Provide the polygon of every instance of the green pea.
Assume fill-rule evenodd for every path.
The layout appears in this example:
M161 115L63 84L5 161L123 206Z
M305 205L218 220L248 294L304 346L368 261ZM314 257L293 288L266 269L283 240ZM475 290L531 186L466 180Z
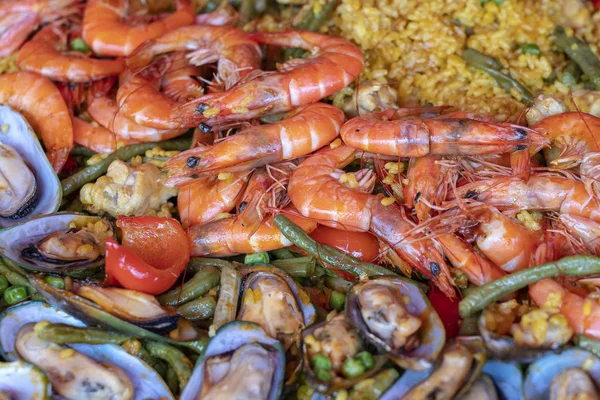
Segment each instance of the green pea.
M330 372L326 370L317 370L316 373L318 379L325 382L330 381L332 380L332 376Z
M330 304L331 308L337 310L337 311L341 311L344 309L345 305L345 298L346 298L345 294L337 291L333 291L331 294L330 299Z
M0 294L4 293L4 292L10 285L7 279L2 275L0 275Z
M357 359L362 363L366 370L371 370L374 366L375 361L371 353L370 353L366 351L363 351L359 353L354 357Z
M5 290L4 295L4 300L10 305L18 303L26 299L28 295L27 296L27 291L25 287L19 286L14 286Z
M266 252L259 252L261 253L248 254L246 255L244 260L244 264L253 264L258 263L267 264L270 262L270 258L268 253Z
M355 358L349 358L344 361L342 369L344 374L348 378L354 378L359 376L365 373L366 369L362 362Z
M332 368L332 364L330 360L326 355L321 354L317 354L313 356L312 356L310 360L311 365L313 369L313 370L317 371L318 370L323 370L328 371Z
M72 50L80 52L88 52L91 50L90 49L82 38L76 38L74 39L73 39L70 46Z
M45 279L46 283L56 288L61 289L61 290L65 288L65 284L63 279L59 277L51 276L47 276L43 279Z
M534 43L527 43L522 46L522 53L525 54L530 54L538 56L542 53L538 45Z

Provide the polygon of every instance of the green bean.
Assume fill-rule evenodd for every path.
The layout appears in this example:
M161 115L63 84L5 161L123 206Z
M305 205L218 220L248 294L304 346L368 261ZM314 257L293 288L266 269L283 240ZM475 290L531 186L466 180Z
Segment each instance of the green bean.
M205 267L214 267L219 268L226 267L235 268L234 264L229 261L221 259L215 258L211 258L195 257L191 258L187 266L189 270L197 272L201 270Z
M566 53L569 58L578 65L588 78L591 83L593 83L596 89L600 89L600 61L597 56L593 53L590 47L582 40L574 36L569 38L562 27L557 27L555 31L555 44L562 52Z
M291 276L295 278L309 278L315 276L316 266L316 258L311 256L305 257L299 257L291 259L277 260L272 261L272 265L284 271Z
M279 214L274 218L275 223L285 237L293 243L318 259L322 260L328 264L358 276L372 276L395 275L392 271L377 265L363 262L332 247L327 245L319 244L315 241L305 232L299 227L283 215Z
M499 71L499 70L491 66L495 62L490 60L494 58L486 59L487 56L472 49L468 49L463 52L463 58L468 65L475 68L480 69L492 76L498 85L510 94L512 94L512 89L515 89L521 96L522 103L533 103L534 97L528 89L518 81L512 77Z
M233 268L225 266L221 269L220 286L218 300L215 308L212 327L215 331L225 324L234 321L236 317L242 277L240 272Z
M213 296L208 295L203 297L198 298L184 304L178 307L177 311L180 316L186 319L194 321L199 320L205 320L210 318L214 315L215 309L217 303Z
M268 264L270 260L270 258L268 252L260 252L258 253L246 254L244 260L244 264L248 265L249 264L254 264L259 263Z
M398 379L399 374L395 369L391 368L382 371L370 378L365 379L357 383L352 389L348 398L350 400L375 400L381 397L393 384Z
M315 32L319 31L322 25L328 20L339 3L340 0L327 0L317 15L314 12L314 8L312 8L305 14L303 18L295 27L295 29L302 30L307 30ZM302 49L287 49L284 53L284 60L291 58L301 58L306 51Z
M27 278L16 272L12 270L4 263L0 262L0 273L9 281L12 286L17 286L26 287L29 291L30 295L38 292L36 290Z
M157 300L162 304L172 306L176 306L180 305L204 295L211 289L219 284L220 274L216 268L212 267L205 267L194 275L190 280L184 283L182 287L173 289L168 292L157 297Z
M185 387L191 375L193 363L179 350L172 346L158 342L149 341L145 343L145 348L147 349L151 356L161 359L167 362L170 367L175 371L178 379L179 386L181 389Z
M467 294L459 304L460 315L464 318L470 316L483 309L488 305L513 292L523 288L530 284L547 278L551 278L562 275L567 276L582 276L600 273L600 258L592 256L581 256L575 256L565 257L554 262L550 262L513 273L474 289Z
M471 48L467 48L463 53L463 59L470 60L470 62L500 71L503 67L502 63L494 57L484 54L476 50Z
M579 347L588 351L594 354L600 358L600 340L593 338L587 336L582 334L576 334L573 339L574 343Z
M325 286L335 291L342 293L347 293L350 289L352 287L352 283L341 278L336 276L328 276L324 278L324 282Z
M7 258L2 258L2 262L11 270L16 273L26 278L27 278L27 272L19 265L11 260Z
M165 150L184 150L188 149L191 143L189 139L178 139L160 142L140 143L122 147L109 155L96 164L87 167L62 180L61 183L63 190L63 196L67 196L75 192L87 183L95 180L106 173L110 164L114 161L118 159L125 161L130 159L138 155L144 154L147 150L151 150L155 147L160 147Z
M296 255L289 250L285 248L281 248L283 249L278 249L271 251L271 253L276 259L281 260L287 259L296 258Z
M7 279L2 275L0 275L0 294L3 294L4 292L10 285Z
M174 369L168 367L168 364L166 367L165 382L173 394L174 393L178 393L179 389L179 384L177 375Z
M83 146L75 144L73 148L70 153L71 155L76 156L80 156L91 157L97 153L94 151Z
M38 334L42 339L60 344L71 343L100 344L107 344L107 343L119 345L131 339L129 336L101 329L88 327L77 327L61 324L50 324L43 328Z

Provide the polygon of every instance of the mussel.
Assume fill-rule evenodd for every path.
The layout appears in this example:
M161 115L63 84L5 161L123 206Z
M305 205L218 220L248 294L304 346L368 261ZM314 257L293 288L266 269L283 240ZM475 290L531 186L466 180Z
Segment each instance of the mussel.
M51 213L56 211L60 205L62 194L62 188L59 180L47 158L32 128L19 113L4 105L0 105L0 227L6 227L29 220L38 215Z
M401 367L414 370L424 370L431 367L440 353L445 343L445 332L442 322L424 294L412 283L408 279L383 277L359 283L353 286L346 298L345 314L350 324L370 343L388 356Z
M45 372L52 383L56 386L56 381L67 380L80 389L73 397L68 388L61 388L58 393L72 399L88 399L93 392L101 387L116 387L119 391L124 387L123 396L116 395L108 398L131 399L135 400L164 398L174 399L167 386L155 370L136 357L131 355L120 347L108 344L102 345L72 344L64 348L40 340L35 333L35 324L44 321L81 327L86 325L73 317L59 310L40 302L26 302L8 308L0 316L0 348L5 358L12 361L22 358L30 361ZM104 382L102 377L109 377L112 383ZM127 395L130 386L131 396ZM87 367L92 369L83 371Z
M235 321L226 324L219 329L214 337L210 342L204 354L198 361L191 377L181 396L180 400L195 400L201 398L205 400L217 400L229 398L261 400L275 400L279 398L282 389L285 361L284 352L280 342L270 337L256 324L247 322Z
M0 393L6 393L7 399L14 400L45 400L50 398L51 392L51 387L47 377L43 371L31 364L19 361L0 363Z
M0 252L2 256L28 270L35 271L75 275L93 274L104 262L104 241L115 234L111 223L101 218L72 213L56 213L39 217L18 225L0 231Z

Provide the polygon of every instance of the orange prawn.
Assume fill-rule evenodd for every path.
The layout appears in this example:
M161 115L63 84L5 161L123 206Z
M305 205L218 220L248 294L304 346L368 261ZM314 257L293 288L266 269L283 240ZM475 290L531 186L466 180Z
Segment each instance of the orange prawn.
M558 220L571 234L580 239L583 244L591 254L599 256L600 254L600 227L597 222L579 216L568 214L560 214Z
M164 76L161 83L163 93L167 96L179 102L186 102L204 95L204 88L199 79L197 78L200 74L200 68L189 63L183 52L173 53L171 64Z
M124 59L97 59L86 56L79 52L68 51L66 25L50 24L43 28L29 41L19 51L17 62L20 70L36 72L56 81L71 82L85 82L102 79L111 76L116 76L125 68Z
M135 143L135 141L123 139L117 139L114 133L103 127L95 125L78 117L74 116L72 117L73 129L73 135L74 143L81 145L94 151L100 153L113 153L117 148L117 142L121 143L125 145Z
M383 195L374 195L356 190L348 173L336 178L334 173L359 157L360 153L351 147L343 146L326 148L304 160L293 172L288 187L289 198L301 214L324 225L355 231L370 231L387 244L407 263L434 281L448 297L455 297L452 278L443 257L436 247L434 242L411 232L414 226L406 220L400 208L393 205L383 205ZM341 182L348 182L348 187Z
M226 256L247 253L270 251L293 245L281 232L274 222L274 214L262 220L257 229L243 225L237 217L232 217L211 222L201 225L195 225L188 229L188 235L190 242L192 256ZM317 223L309 219L288 213L287 217L293 222L301 227L305 232L309 233L316 229Z
M288 31L290 32L267 33L259 32L251 34L250 38L262 44L299 48L313 52L308 58L290 60L279 66L278 71L273 71L258 73L221 93L211 93L183 105L178 110L182 126L194 126L202 122L211 125L230 121L249 120L263 115L284 112L303 105L316 102L335 93L348 85L361 74L364 64L362 51L348 40L307 31Z
M69 110L58 88L46 77L30 72L19 72L0 75L0 104L7 104L22 114L41 138L46 150L46 154L55 171L60 172L66 161L70 151L73 147L73 128Z
M211 146L200 146L181 153L170 159L165 165L164 169L169 174L166 184L179 186L188 182L201 173L217 170L221 171L225 169L232 171L253 168L272 163L294 159L311 153L329 143L337 137L340 128L345 118L343 112L335 107L324 103L316 103L299 108L289 113L285 119L275 123L249 127L234 135Z
M428 219L430 215L431 206L436 206L441 204L446 197L449 180L448 173L442 170L444 169L437 158L429 156L413 158L409 161L407 177L408 184L404 186L403 193L406 205L410 210L414 207L418 220L422 222Z
M193 24L195 20L194 11L190 0L175 0L176 11L163 18L148 23L134 24L126 20L128 0L88 0L84 14L82 35L84 40L96 54L104 56L128 56L140 45L147 40L155 38L182 26Z

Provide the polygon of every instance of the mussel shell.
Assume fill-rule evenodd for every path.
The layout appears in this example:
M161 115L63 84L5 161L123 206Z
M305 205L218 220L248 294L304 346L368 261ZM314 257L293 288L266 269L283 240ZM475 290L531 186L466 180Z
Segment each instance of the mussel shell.
M69 346L100 363L110 364L121 368L131 380L135 393L135 400L156 399L160 398L175 399L165 383L157 372L137 357L131 355L119 346L108 344L100 345L72 344ZM40 302L26 302L7 308L0 316L0 349L4 358L10 361L17 360L18 356L15 350L15 340L20 329L26 324L39 322L44 320L53 323L60 323L84 328L84 323L69 315L55 308Z
M431 367L444 347L445 341L445 330L442 322L438 315L423 292L409 280L398 277L382 277L373 279L384 281L398 288L401 293L409 297L410 301L406 306L407 311L414 316L419 317L423 323L418 333L420 345L414 350L394 354L392 350L383 340L371 333L365 323L360 310L360 304L356 290L359 284L353 286L347 295L346 300L345 312L348 322L370 343L381 351L386 353L392 360L405 369L416 370L425 370Z
M0 252L2 256L19 265L23 268L27 270L39 272L69 274L71 275L92 274L104 264L104 256L92 261L64 263L49 263L40 258L36 260L35 258L24 257L23 251L28 252L31 245L37 243L51 234L58 231L67 231L71 221L99 221L103 218L74 213L57 213L42 216L0 231Z
M500 398L510 400L523 400L523 374L520 366L510 363L493 360L488 360L483 367L482 372L490 377L494 383Z
M345 379L335 382L336 383L319 380L311 367L310 361L308 357L308 353L304 339L308 336L313 334L315 330L326 325L330 321L325 321L312 325L302 331L302 338L301 347L303 354L303 369L310 384L314 389L322 393L330 394L336 391L349 388L359 382L370 377L378 372L387 361L387 356L374 356L375 364L372 369L357 377L352 379Z
M0 390L10 394L12 399L22 399L45 400L50 398L51 392L51 386L47 377L40 369L31 364L21 361L14 361L12 362L0 363Z
M0 227L4 228L27 221L39 215L52 213L58 210L62 199L62 187L59 179L44 153L35 133L27 121L17 112L5 105L0 105L0 124L8 127L7 133L0 133L0 142L12 146L21 156L35 176L36 182L36 199L23 206L19 212L20 218L0 218Z
M600 387L600 360L596 356L589 352L578 348L565 349L561 354L548 354L532 363L528 368L524 384L524 397L528 400L544 400L549 398L550 388L552 382L555 377L563 371L569 368L581 368L586 371L597 387ZM587 368L582 368L585 364Z
M201 392L204 379L204 367L207 360L212 357L233 352L240 347L246 344L253 343L258 343L268 349L275 364L275 373L272 379L271 390L267 400L274 400L278 399L281 393L284 378L285 360L284 352L280 342L266 335L264 331L257 324L241 321L235 321L223 325L209 343L204 354L197 362L189 382L186 386L181 395L180 400L196 400L199 393Z

